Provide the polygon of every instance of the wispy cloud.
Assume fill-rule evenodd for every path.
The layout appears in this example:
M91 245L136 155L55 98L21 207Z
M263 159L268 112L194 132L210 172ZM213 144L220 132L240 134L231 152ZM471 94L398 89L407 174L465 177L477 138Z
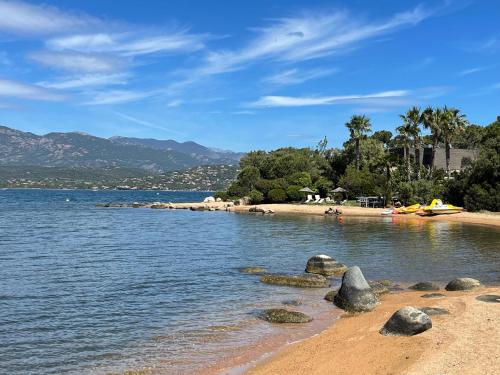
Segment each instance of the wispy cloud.
M483 66L481 67L475 67L463 70L458 73L459 76L464 76L480 72L488 69L492 67L487 67Z
M18 98L34 100L51 101L56 101L63 100L64 96L62 95L38 86L19 82L10 80L6 80L0 79L0 96L12 98Z
M178 135L184 135L184 133L175 130L162 126L156 124L142 119L119 112L112 112L112 113L121 118L130 122L138 124L150 128L167 132Z
M134 33L118 33L112 34L108 33L88 34L72 35L48 40L46 44L49 49L59 51L68 50L86 53L116 53L123 56L135 56L162 52L165 53L191 52L205 48L204 41L208 36L205 34L191 34L186 30L179 30L157 35L137 35Z
M320 97L311 97L271 96L264 96L249 105L253 107L291 107L314 106L355 103L366 103L374 101L389 100L406 97L410 94L410 91L404 90L396 90L392 91L387 91L363 95L324 96Z
M128 90L111 90L109 91L96 93L91 100L90 100L82 104L89 105L96 105L117 104L138 101L143 99L154 95L155 94L152 92L134 91Z
M67 77L53 82L45 81L39 82L38 85L48 88L59 89L73 89L97 86L124 85L126 84L130 75L128 74L119 73L117 74L87 74L82 76L76 77Z
M115 72L124 66L120 60L110 57L69 52L61 52L57 53L51 52L38 52L30 55L31 59L39 63L47 66L53 68L61 69L69 71L88 73L101 72Z
M339 69L320 69L300 70L295 68L293 69L289 69L271 76L265 77L262 81L278 85L291 85L303 83L310 80L316 79L337 73Z
M78 30L84 27L95 26L101 22L87 15L64 12L55 7L47 5L36 5L24 2L18 1L0 0L0 30L10 33L21 34L46 34L70 30Z
M242 110L240 111L235 111L231 112L232 114L237 115L253 115L256 113L253 111L246 110Z
M477 52L488 53L495 53L500 50L500 39L496 36L492 36L484 40L466 43L463 47L464 50L475 53Z
M171 108L178 107L183 103L183 101L178 99L174 100L172 100L167 103L167 107Z

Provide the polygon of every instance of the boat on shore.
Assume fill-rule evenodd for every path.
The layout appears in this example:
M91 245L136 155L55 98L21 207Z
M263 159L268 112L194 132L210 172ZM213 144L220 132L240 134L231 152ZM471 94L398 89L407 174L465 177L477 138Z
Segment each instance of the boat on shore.
M428 215L430 214L435 215L450 214L459 213L465 210L461 207L459 207L449 204L443 204L443 202L439 199L434 199L431 203L431 204L423 208L422 211L424 215Z

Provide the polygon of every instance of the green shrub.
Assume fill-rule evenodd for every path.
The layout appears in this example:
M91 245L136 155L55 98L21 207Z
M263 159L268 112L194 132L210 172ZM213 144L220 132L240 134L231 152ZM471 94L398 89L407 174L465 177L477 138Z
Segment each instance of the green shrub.
M269 191L267 198L268 198L270 202L275 203L281 203L286 201L287 197L286 191L284 189L278 188L277 189L273 189Z
M249 194L250 190L248 187L241 186L238 182L234 182L228 189L227 194L232 197L243 197Z
M259 191L257 190L253 190L249 193L248 197L249 195L252 204L257 204L261 203L264 199L264 195Z
M286 193L289 201L300 201L302 200L304 196L302 192L298 191L303 188L302 187L298 185L292 185L287 188Z
M311 177L309 173L307 172L296 172L286 178L287 182L291 185L296 185L301 187L299 188L310 187L311 187L312 183Z
M219 191L214 194L214 198L219 198L223 200L223 201L227 201L229 198L229 194L227 192L221 191Z
M316 190L317 190L321 197L325 197L329 195L329 193L333 187L333 182L323 177L321 177L315 182L314 186Z

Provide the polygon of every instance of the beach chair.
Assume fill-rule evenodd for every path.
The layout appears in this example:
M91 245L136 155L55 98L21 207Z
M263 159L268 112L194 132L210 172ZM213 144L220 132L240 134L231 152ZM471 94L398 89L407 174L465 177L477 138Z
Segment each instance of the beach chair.
M315 199L313 203L318 203L319 202L321 198L320 195L315 195Z
M321 204L322 203L326 200L323 198L321 198L317 203Z
M307 200L304 201L304 203L309 203L313 201L313 199L312 195L307 195Z
M341 200L340 205L342 205L346 204L348 200L346 199L342 201Z

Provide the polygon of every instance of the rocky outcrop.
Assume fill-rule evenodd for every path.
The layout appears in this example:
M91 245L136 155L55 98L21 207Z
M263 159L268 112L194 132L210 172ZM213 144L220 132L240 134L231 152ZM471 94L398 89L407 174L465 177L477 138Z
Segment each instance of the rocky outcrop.
M432 327L432 322L430 317L420 310L414 307L407 306L399 310L393 314L380 331L381 335L392 336L412 336L424 332Z
M269 322L274 323L307 323L312 321L312 318L307 315L300 312L285 310L287 309L269 309L262 312L261 318Z
M353 266L344 273L342 280L342 285L334 299L334 304L348 312L364 312L373 310L377 304L378 300L371 288L365 279L359 267Z
M312 274L291 275L273 274L268 274L261 277L260 281L264 283L269 284L288 286L299 287L314 288L329 287L330 285L329 281L324 277L320 275Z
M436 284L431 282L425 281L424 282L420 282L413 285L408 288L411 289L419 291L435 291L440 290L440 287Z
M255 206L249 209L249 212L254 213L271 214L275 213L274 212L272 209L268 209Z
M240 268L240 270L238 270L242 273L253 274L262 274L267 272L267 270L265 268L261 267L243 267L245 268Z
M458 291L469 290L480 287L483 285L478 280L470 278L458 278L451 281L446 285L445 289L448 291Z
M421 307L423 308L419 308L419 310L430 316L437 315L448 315L451 313L446 309L435 307Z
M343 264L339 263L334 259L327 255L322 254L311 257L307 262L305 272L309 273L320 274L326 276L339 276L347 271L347 267Z

